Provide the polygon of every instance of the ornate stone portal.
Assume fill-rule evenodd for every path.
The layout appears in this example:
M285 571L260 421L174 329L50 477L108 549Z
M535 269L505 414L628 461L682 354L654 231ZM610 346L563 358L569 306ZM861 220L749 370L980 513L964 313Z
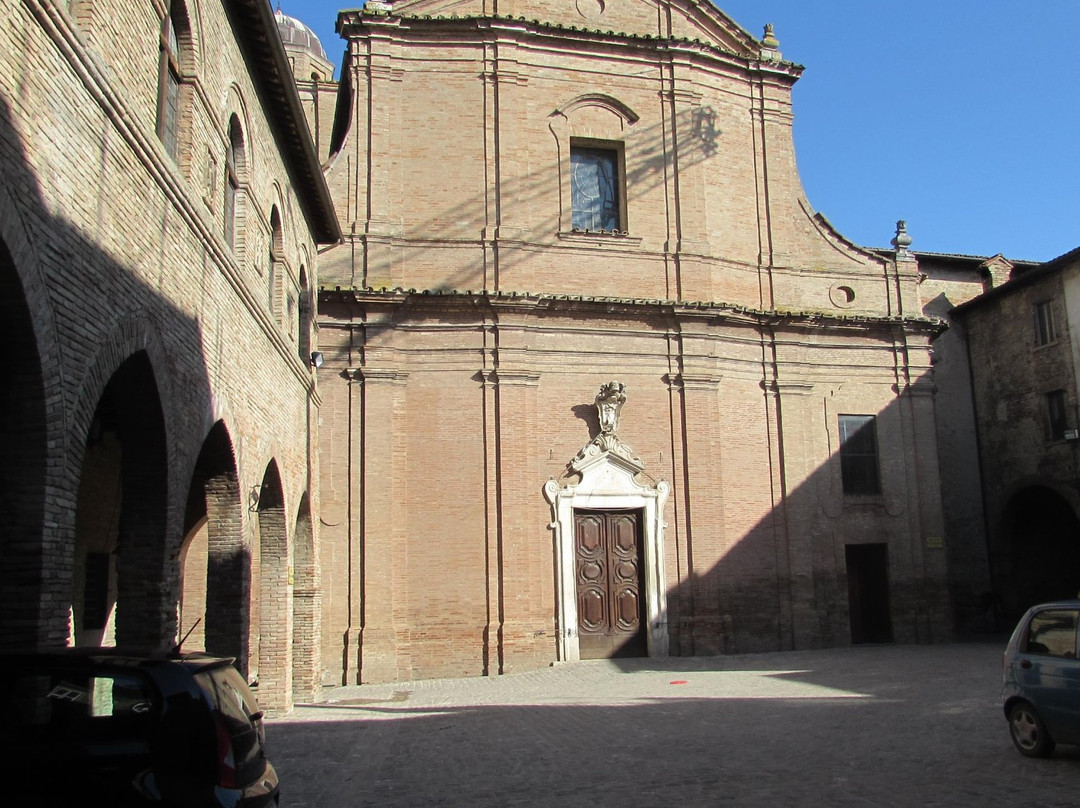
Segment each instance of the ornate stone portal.
M635 511L641 514L644 569L641 582L645 600L647 650L650 657L668 655L668 636L664 566L664 507L671 488L662 480L653 484L637 482L646 465L617 436L621 412L627 398L625 385L612 380L601 387L595 399L601 430L568 464L568 469L580 476L580 482L561 485L553 478L544 485L544 494L552 507L557 561L558 629L558 651L560 661L574 661L580 658L578 633L577 584L575 577L575 551L574 518L576 510L607 511Z

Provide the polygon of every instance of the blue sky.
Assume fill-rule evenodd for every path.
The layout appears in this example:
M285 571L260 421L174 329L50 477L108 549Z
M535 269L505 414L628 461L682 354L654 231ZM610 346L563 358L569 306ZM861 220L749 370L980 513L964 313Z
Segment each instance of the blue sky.
M1047 260L1080 245L1080 53L1080 0L906 0L717 0L721 10L758 38L765 23L774 23L784 58L807 67L794 92L796 153L808 200L848 238L866 246L885 246L892 237L896 219L906 219L915 250ZM340 60L345 44L333 31L338 8L351 6L330 0L280 0L281 9L315 29L332 59Z

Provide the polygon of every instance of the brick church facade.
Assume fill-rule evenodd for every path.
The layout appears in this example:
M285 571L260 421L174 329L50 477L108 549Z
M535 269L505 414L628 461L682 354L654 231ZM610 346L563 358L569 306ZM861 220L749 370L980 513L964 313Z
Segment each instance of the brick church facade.
M941 324L921 312L918 265L901 228L891 252L864 250L842 237L805 199L794 159L791 90L802 69L784 59L770 30L759 41L709 3L692 0L584 0L563 4L404 0L341 13L338 28L349 44L341 82L349 135L338 139L327 174L346 241L321 259L318 327L323 354L320 459L323 679L329 683L506 673L592 656L732 653L879 641L921 642L945 639L951 627L930 345Z

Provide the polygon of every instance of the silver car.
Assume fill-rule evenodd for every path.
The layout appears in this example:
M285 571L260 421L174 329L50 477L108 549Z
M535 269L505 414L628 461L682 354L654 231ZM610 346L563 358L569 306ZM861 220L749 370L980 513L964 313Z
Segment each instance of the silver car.
M1078 626L1080 622L1080 600L1065 600L1034 606L1021 618L1004 653L1002 701L1013 742L1022 755L1033 757L1046 757L1052 753L1056 744L1080 744L1080 660L1078 656Z

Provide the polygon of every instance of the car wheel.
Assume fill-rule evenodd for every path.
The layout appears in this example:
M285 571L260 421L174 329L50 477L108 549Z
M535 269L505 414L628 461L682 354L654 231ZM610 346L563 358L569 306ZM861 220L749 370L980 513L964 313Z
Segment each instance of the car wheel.
M1027 702L1019 701L1009 710L1009 724L1012 741L1020 753L1029 757L1045 757L1051 754L1055 745L1036 709Z

